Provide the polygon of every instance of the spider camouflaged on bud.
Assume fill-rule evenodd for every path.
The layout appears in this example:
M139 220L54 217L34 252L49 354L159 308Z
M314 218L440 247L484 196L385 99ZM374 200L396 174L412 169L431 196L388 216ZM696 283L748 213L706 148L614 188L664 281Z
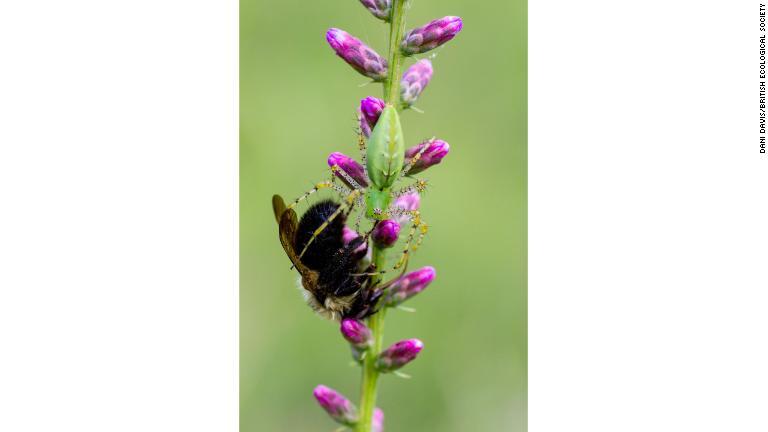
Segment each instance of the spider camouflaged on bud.
M431 139L409 148L405 152L405 167L412 166L407 170L406 175L413 175L421 172L432 166L440 163L444 157L448 154L450 147L448 143L442 140L436 139Z
M373 218L382 218L382 211L388 209L392 198L390 189L398 178L401 173L405 156L404 139L398 113L395 107L391 105L387 105L380 116L368 140L366 158L368 175L373 187L369 188L366 198L367 216Z
M416 358L416 357L423 348L423 343L418 339L408 339L396 343L391 346L382 352L377 359L376 364L377 369L381 372L391 372L401 368Z
M314 390L313 394L320 406L328 413L331 418L340 423L348 426L352 426L356 423L358 418L357 409L348 399L335 390L323 385L318 385Z
M387 75L387 61L372 49L356 38L345 31L335 28L330 28L326 34L326 40L338 56L360 73L376 81L383 81Z
M434 20L427 24L409 31L402 40L401 47L402 53L408 56L429 51L453 39L462 29L463 23L460 17L454 16L448 16Z
M401 81L401 102L404 107L409 107L413 105L429 83L433 74L432 62L428 59L422 59L411 66L404 74Z

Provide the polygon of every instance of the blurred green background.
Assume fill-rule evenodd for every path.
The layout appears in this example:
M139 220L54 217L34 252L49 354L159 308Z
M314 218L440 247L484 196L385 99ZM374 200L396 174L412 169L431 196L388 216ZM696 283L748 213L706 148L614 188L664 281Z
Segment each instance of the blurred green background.
M419 312L393 311L386 316L385 344L416 336L426 343L421 356L402 371L414 376L411 380L383 376L378 404L386 412L386 431L523 431L527 429L527 14L526 0L465 1L453 0L413 0L406 27L411 28L445 15L459 15L465 21L462 33L436 52L434 77L417 104L425 113L405 112L401 118L408 147L434 135L451 144L451 151L442 164L419 175L430 181L430 188L422 200L422 211L431 228L422 248L411 258L410 269L432 264L438 276L429 289L407 303ZM354 115L360 99L369 95L381 97L381 85L359 86L367 81L334 55L323 37L329 27L343 28L386 55L387 26L374 18L356 1L285 1L241 0L240 17L240 188L241 282L240 305L240 415L242 431L332 431L337 427L315 403L311 389L322 382L358 402L360 370L351 366L348 347L335 324L319 318L304 304L296 284L297 277L279 243L269 198L276 192L291 200L328 176L327 155L335 150L357 157Z

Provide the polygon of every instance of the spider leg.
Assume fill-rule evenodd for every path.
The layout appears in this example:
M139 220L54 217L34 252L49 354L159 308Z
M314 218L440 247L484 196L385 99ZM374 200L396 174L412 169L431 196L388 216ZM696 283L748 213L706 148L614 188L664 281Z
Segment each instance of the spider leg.
M424 192L427 188L428 184L427 180L418 179L415 183L412 184L393 192L392 193L392 197L396 199L397 198L410 193L415 192L420 194Z
M402 215L407 215L411 221L412 225L407 238L405 246L397 263L392 269L397 269L407 264L409 258L409 254L417 250L421 244L428 230L428 226L426 222L421 219L420 213L417 209L410 211L404 211ZM415 244L411 246L412 242L418 230L419 235Z
M336 174L340 175L346 184L347 187L352 190L363 189L363 186L361 185L355 180L344 170L339 166L339 165L335 164L331 166L331 171L333 175L332 179L336 177Z
M423 154L436 139L436 137L433 137L425 143L416 155L414 155L402 170L400 176L401 179L406 176L416 162L420 159Z
M305 200L311 195L322 189L331 188L336 189L334 184L333 184L332 180L328 180L318 183L311 189L295 200L294 202L287 206L287 209L292 209L296 207L300 202Z
M367 156L366 139L361 130L358 130L358 146L360 151L361 157L361 163L363 167L366 178L370 178L367 171Z
M364 210L360 210L356 218L355 223L355 231L359 233L360 229L361 220L364 213ZM362 208L362 200L358 200L358 205L361 205Z

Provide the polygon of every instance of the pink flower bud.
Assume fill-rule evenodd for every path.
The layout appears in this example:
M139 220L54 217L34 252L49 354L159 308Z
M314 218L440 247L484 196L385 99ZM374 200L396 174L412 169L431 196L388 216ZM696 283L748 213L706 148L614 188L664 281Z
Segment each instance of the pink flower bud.
M342 232L342 241L345 246L349 245L352 241L361 236L358 232L344 225ZM355 249L355 252L361 252L367 250L367 243L363 242L359 247Z
M431 79L433 73L432 62L428 59L422 59L411 66L404 74L401 81L401 101L404 107L409 107L414 104L420 95L426 87Z
M381 372L391 372L400 368L414 360L423 347L423 343L418 339L408 339L396 343L382 352L377 359L376 366Z
M336 421L349 426L354 425L357 420L358 416L356 407L346 398L335 390L323 385L318 385L314 390L313 394L322 408Z
M415 146L408 148L405 152L404 168L408 167L412 160L414 161L406 175L413 175L423 171L432 166L440 163L444 157L448 154L450 147L448 143L442 140L437 139L425 141Z
M357 188L344 176L344 172L361 187L367 187L368 184L364 169L362 165L352 158L339 152L334 152L328 156L327 162L330 167L337 166L345 172L335 171L334 174L343 182L352 189Z
M420 206L420 197L418 192L414 191L403 195L397 198L394 203L395 207L408 211L418 210ZM405 223L409 221L409 217L407 214L403 214L397 217L397 221L401 226Z
M358 347L363 347L369 345L372 339L372 335L370 330L362 321L355 319L348 318L341 321L340 330L345 339L351 344Z
M400 224L396 221L389 218L378 223L374 229L372 236L374 244L381 248L388 248L393 246L397 242L400 230Z
M391 7L391 0L360 0L361 3L376 17L382 20L386 21L390 21Z
M435 20L421 27L411 30L405 35L401 44L401 50L406 55L410 55L427 52L447 42L452 39L461 31L463 24L461 18L454 16L448 16Z
M335 28L330 28L326 35L326 40L338 56L360 73L376 81L382 81L386 79L387 71L387 61L372 49L356 38L345 31Z
M374 97L369 96L360 101L359 117L360 127L365 137L369 137L372 130L375 126L385 106L386 106L385 101Z
M383 411L379 408L375 408L373 415L372 422L372 432L384 432L384 415Z
M418 270L409 273L401 277L394 282L387 289L382 303L384 306L393 307L400 304L424 290L434 279L436 275L435 269L429 265Z
M401 196L396 199L394 204L395 206L409 211L418 210L420 206L420 197L418 192L411 192Z

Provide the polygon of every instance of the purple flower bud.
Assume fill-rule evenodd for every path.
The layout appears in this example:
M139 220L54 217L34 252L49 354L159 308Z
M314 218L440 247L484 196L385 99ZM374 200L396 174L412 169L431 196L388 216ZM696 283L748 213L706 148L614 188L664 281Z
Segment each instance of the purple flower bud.
M380 19L385 21L389 21L391 13L391 0L360 0L364 7L365 7L376 17Z
M342 235L342 239L343 243L345 246L349 244L353 240L358 237L359 237L359 234L354 230L345 226L343 228Z
M358 417L356 408L351 402L338 392L330 388L323 385L318 385L314 390L313 394L322 408L336 421L345 425L352 425L356 422Z
M418 210L420 206L420 198L419 193L414 191L403 195L397 198L394 203L394 206L402 209L408 211ZM403 214L397 218L398 223L401 225L405 223L409 220L409 216L407 214Z
M401 50L406 55L410 55L427 52L447 42L456 36L462 28L463 24L461 18L456 16L448 16L435 20L421 27L411 30L405 35L401 44Z
M379 408L375 408L372 419L372 432L384 432L384 415L383 411Z
M394 206L410 211L414 210L418 210L420 206L420 197L418 192L410 192L399 197L394 201Z
M369 345L372 337L370 329L361 321L354 319L347 318L347 319L342 320L340 328L342 334L349 343L358 347L361 347Z
M405 175L413 175L423 171L430 167L439 163L448 153L450 148L448 143L442 140L436 139L432 139L421 143L415 146L408 148L405 153L404 167L407 167L413 159L413 164Z
M359 112L360 114L359 119L360 123L360 127L365 137L369 137L372 130L375 126L386 104L384 100L369 96L362 100L361 101Z
M372 234L373 243L382 248L388 248L393 246L397 242L400 230L400 226L397 221L390 219L386 219L377 224Z
M424 290L434 279L436 275L435 269L429 265L418 270L409 273L401 277L397 280L386 290L385 297L382 302L383 306L393 307L400 304Z
M330 28L326 35L326 40L336 53L340 57L357 71L363 75L369 77L375 81L382 81L386 78L387 72L387 61L378 54L372 49L353 36L342 30L334 28Z
M414 104L429 82L433 74L432 62L428 59L422 59L411 66L404 74L401 81L401 101L405 107L409 107Z
M391 372L400 368L415 359L418 354L423 348L423 343L417 339L408 339L396 343L385 350L380 354L376 362L376 367L382 372Z
M345 246L349 245L352 241L360 236L360 234L354 230L344 225L342 233L342 241ZM363 242L354 252L359 252L366 251L367 247L367 243Z
M335 170L334 173L344 183L351 188L355 189L355 187L344 174L345 173L353 180L360 186L367 187L368 183L363 166L354 159L339 152L335 152L330 154L327 160L328 165L332 168L336 165L344 171L343 173L339 171Z

